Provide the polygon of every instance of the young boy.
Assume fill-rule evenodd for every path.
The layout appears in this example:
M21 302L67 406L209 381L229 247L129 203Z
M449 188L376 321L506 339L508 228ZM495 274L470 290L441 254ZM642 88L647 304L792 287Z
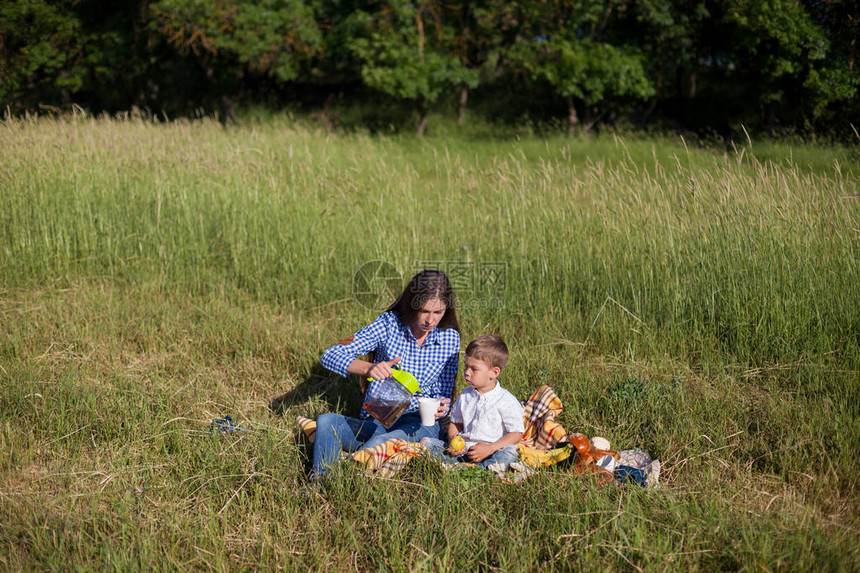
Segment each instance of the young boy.
M449 446L446 454L442 440L426 438L421 441L436 456L447 462L472 462L487 468L491 464L502 464L505 468L518 459L516 446L524 431L523 406L510 392L501 387L497 379L508 361L509 354L506 343L497 335L485 335L474 340L465 348L464 377L468 387L461 392L452 410L448 433L449 442L459 435L466 443L458 449Z

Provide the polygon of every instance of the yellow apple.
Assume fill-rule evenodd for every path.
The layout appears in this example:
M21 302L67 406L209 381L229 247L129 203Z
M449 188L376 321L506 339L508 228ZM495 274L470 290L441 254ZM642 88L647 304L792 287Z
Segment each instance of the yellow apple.
M461 436L457 435L450 440L450 447L452 451L459 451L465 448L465 440Z

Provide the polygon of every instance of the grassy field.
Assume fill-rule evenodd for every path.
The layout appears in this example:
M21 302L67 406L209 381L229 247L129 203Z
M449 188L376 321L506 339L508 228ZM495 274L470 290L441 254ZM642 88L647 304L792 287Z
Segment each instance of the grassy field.
M860 566L860 199L857 149L743 142L728 150L689 146L683 140L607 136L591 139L413 137L332 134L282 116L225 129L210 121L164 123L79 117L0 123L0 542L0 569L7 570L540 570L858 570ZM456 275L463 339L494 331L507 339L513 355L502 381L523 400L541 383L551 384L566 405L560 420L568 430L609 437L614 449L644 448L663 461L662 489L594 485L556 467L517 485L445 473L421 460L391 480L371 480L350 467L320 495L303 500L290 494L304 482L306 454L294 416L357 411L355 387L318 367L321 351L371 320L379 309L354 294L353 275L373 260L390 263L406 278L425 265ZM230 414L248 433L213 438L208 425Z

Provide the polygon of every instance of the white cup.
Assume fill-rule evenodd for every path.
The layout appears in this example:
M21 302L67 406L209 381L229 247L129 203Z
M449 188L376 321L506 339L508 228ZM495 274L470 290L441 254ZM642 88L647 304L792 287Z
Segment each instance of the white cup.
M433 426L435 423L435 417L441 402L440 398L418 397L419 411L422 425L427 426Z

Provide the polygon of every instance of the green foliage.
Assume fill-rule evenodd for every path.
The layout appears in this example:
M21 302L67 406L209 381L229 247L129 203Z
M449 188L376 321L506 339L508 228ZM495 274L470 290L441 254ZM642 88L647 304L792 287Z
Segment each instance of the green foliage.
M617 26L611 32L613 42L623 42L637 46L641 53L649 55L645 63L649 78L657 88L659 98L673 97L680 88L678 77L690 77L698 73L706 59L713 57L714 48L710 28L718 18L711 12L716 8L702 1L692 2L685 0L639 0L620 12ZM690 84L686 91L695 95L696 87Z
M34 90L47 95L51 86L67 94L81 88L87 69L84 54L87 38L82 34L81 25L72 10L72 2L50 2L23 0L11 0L0 4L0 78L0 105L6 106L26 98L30 99Z
M517 67L527 71L533 79L547 82L558 96L567 99L573 98L590 116L598 104L605 104L614 97L626 98L630 101L641 101L653 95L655 90L645 73L642 55L629 44L608 42L604 31L614 7L612 2L590 2L573 6L538 3L529 4L519 40L507 48L506 54ZM570 114L574 113L573 106L569 104Z
M732 6L727 12L727 20L739 26L738 35L747 37L746 41L738 46L737 54L744 54L755 61L738 62L742 68L749 66L745 71L760 75L767 86L767 91L762 95L764 102L779 101L783 94L779 87L780 83L786 80L791 81L807 71L807 66L814 66L826 56L826 42L823 31L816 26L800 4L791 0L768 3L740 3Z
M351 42L351 49L363 63L362 68L362 77L369 87L398 98L416 100L421 99L431 102L436 101L445 88L452 85L465 84L474 87L477 83L477 74L463 66L457 58L450 56L446 57L431 51L419 52L415 45L401 35L390 32L384 33L371 33L370 38L358 38Z
M0 105L16 115L27 111L80 109L170 117L219 113L232 118L239 105L316 109L329 129L337 126L340 111L365 106L377 106L366 128L400 124L405 101L420 118L420 133L431 110L448 115L455 109L460 121L482 116L510 124L560 125L566 116L569 125L648 123L726 137L761 128L769 132L835 133L856 140L851 122L860 112L860 71L856 53L860 8L851 0L750 2L742 1L624 0L481 2L457 2L389 0L365 4L297 0L229 1L180 0L101 2L10 0L0 5Z
M776 2L731 4L726 11L726 21L735 27L735 44L732 50L736 57L737 75L752 78L758 85L757 100L770 111L772 123L776 107L790 108L803 102L809 113L809 120L814 121L821 117L826 109L835 102L848 101L856 97L860 79L860 73L850 68L855 66L840 53L834 40L828 37L827 27L815 21L813 12L800 3L789 0Z
M432 2L422 2L417 5L399 0L394 0L379 5L376 13L357 12L355 16L357 35L349 41L348 47L361 63L361 76L368 87L397 98L416 100L422 119L418 133L422 134L428 104L435 102L446 88L461 85L475 87L478 81L478 72L465 66L462 60L453 53L451 35L442 19L443 5Z
M305 63L321 49L322 35L317 25L313 8L301 0L234 1L213 3L205 0L162 0L149 6L154 29L181 52L214 61L238 62L254 72L270 75L282 82L296 79Z
M562 97L574 97L590 106L600 103L612 96L628 96L638 99L650 97L655 91L645 75L641 56L619 47L587 41L571 41L563 39L551 39L539 45L537 60L532 66L532 72L535 77L548 81Z

